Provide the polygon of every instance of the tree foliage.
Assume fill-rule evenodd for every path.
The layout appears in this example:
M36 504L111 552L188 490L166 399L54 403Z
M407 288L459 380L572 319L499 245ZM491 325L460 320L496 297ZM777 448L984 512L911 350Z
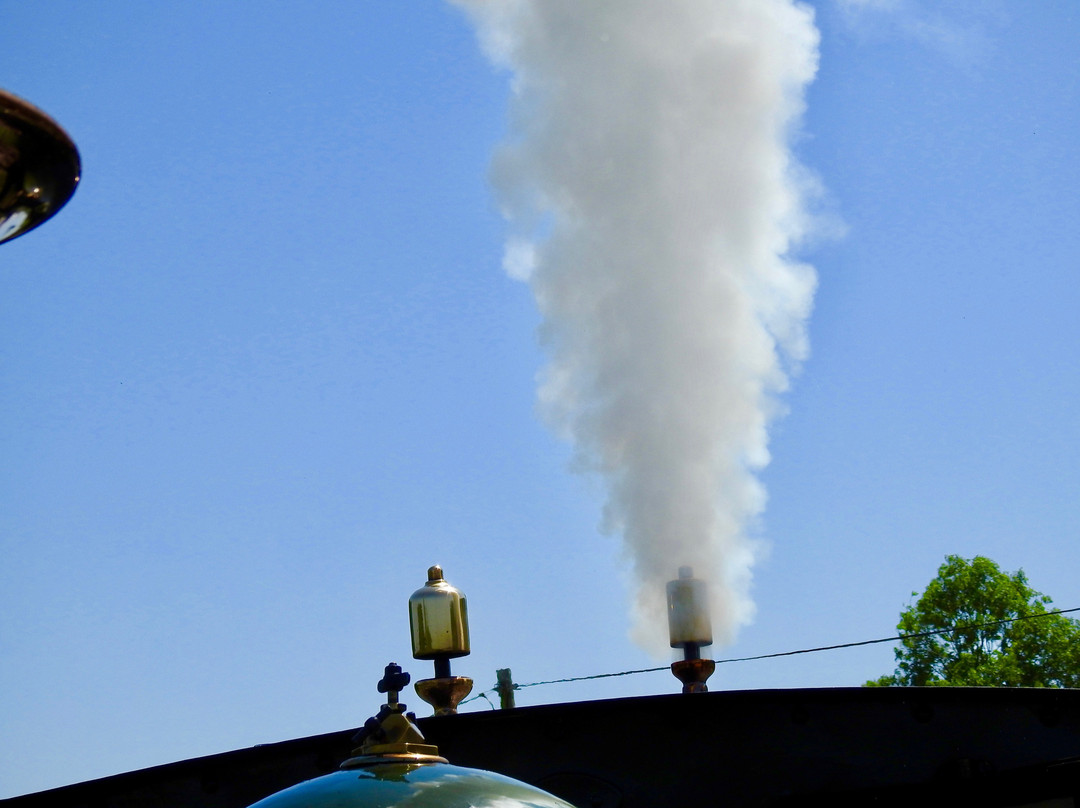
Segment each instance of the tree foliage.
M897 667L894 673L866 683L870 686L911 685L1080 687L1080 622L1054 613L1050 598L1030 588L1022 570L1008 575L990 559L979 555L969 560L950 554L919 599L902 612L897 630L905 637L895 652ZM926 632L953 630L928 636Z

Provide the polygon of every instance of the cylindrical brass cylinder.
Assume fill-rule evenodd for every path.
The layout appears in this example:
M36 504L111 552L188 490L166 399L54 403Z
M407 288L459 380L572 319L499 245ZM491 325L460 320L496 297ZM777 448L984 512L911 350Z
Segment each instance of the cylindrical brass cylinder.
M428 570L428 582L409 598L409 608L413 655L417 659L443 660L468 655L470 649L466 596L447 582L439 565L435 565Z

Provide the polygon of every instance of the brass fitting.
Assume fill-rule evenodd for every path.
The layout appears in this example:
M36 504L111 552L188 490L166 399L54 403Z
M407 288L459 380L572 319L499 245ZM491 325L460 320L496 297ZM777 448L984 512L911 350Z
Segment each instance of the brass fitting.
M410 676L394 663L386 665L383 679L378 684L379 691L387 693L387 702L380 710L377 716L370 718L354 739L361 741L361 745L352 751L353 756L340 765L342 770L359 768L384 763L447 763L446 759L440 756L437 746L426 743L423 735L414 722L412 714L405 712L406 705L398 701L398 693L410 682Z
M417 695L435 708L435 715L458 715L458 706L463 698L472 692L472 679L467 676L446 676L440 678L422 679L414 685Z
M418 695L426 702L435 708L434 715L453 715L457 713L457 705L471 692L474 683L470 677L451 676L421 680L415 683L414 687Z
M698 659L686 659L673 662L670 667L673 675L683 683L682 693L699 693L708 692L706 682L715 670L715 662L710 659L696 658Z

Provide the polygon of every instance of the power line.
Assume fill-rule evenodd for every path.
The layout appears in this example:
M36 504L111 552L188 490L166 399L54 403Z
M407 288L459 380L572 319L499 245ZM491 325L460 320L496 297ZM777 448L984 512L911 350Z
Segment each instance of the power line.
M888 642L892 642L951 633L964 630L987 628L1037 618L1080 611L1080 607L1058 610L982 623L965 625L959 625L948 628L907 634L901 634L890 637L805 649L747 657L718 660L713 660L718 664L758 660L863 646Z
M898 635L882 638L781 652L737 658L718 659L712 660L716 664L723 664L761 660L865 646L952 633L964 630L988 628L1028 620L1080 611L1080 606L1075 608L1056 610L975 624L953 626L949 628ZM598 674L513 685L514 689L617 677L670 670L669 666L657 667ZM486 698L486 694L497 692L495 688L474 695L461 703L466 703L482 697Z

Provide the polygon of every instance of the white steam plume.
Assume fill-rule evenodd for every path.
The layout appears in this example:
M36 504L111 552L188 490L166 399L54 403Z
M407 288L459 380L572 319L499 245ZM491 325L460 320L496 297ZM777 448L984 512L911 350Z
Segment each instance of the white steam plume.
M573 443L580 468L601 474L607 491L604 526L623 535L634 575L634 638L654 653L667 649L664 584L686 563L713 583L714 632L722 643L754 614L748 591L756 545L746 532L765 505L765 493L755 474L768 463L767 430L790 371L807 353L805 327L816 283L813 268L793 261L788 253L805 228L799 169L788 147L804 107L803 93L816 72L818 36L809 7L787 0L454 0L471 14L490 58L513 71L510 134L494 159L493 179L512 232L507 244L507 270L530 284L542 315L541 340L550 358L538 393L544 413Z

